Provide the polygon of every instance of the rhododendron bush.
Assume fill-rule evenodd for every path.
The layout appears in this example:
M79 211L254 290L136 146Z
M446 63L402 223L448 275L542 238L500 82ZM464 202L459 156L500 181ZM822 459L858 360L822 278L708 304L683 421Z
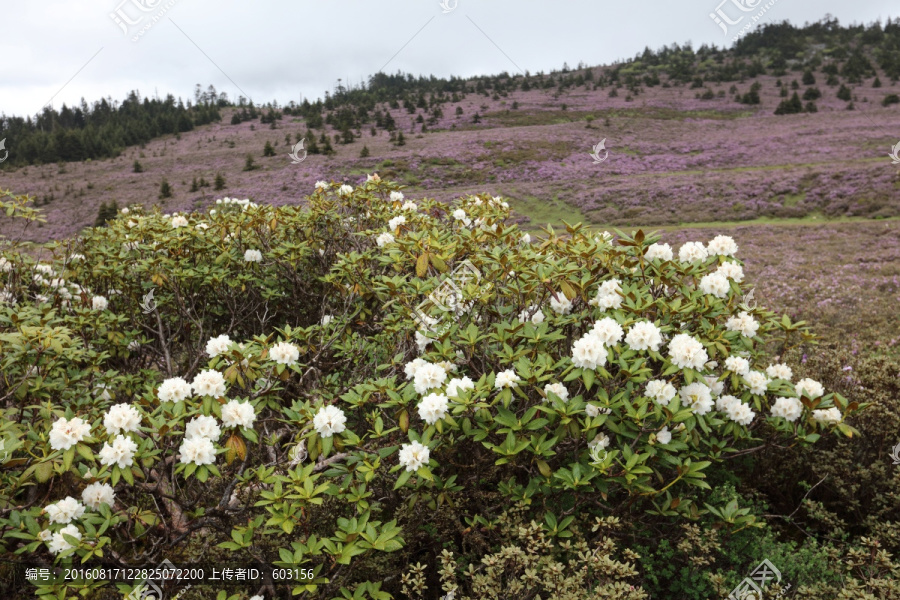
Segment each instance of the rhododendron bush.
M549 584L557 565L579 564L577 579L559 586L582 598L646 598L636 580L637 554L614 543L610 518L678 523L709 517L731 532L760 524L738 501L717 503L708 496L708 470L759 448L814 444L822 435L854 435L845 419L859 407L810 378L798 378L781 358L796 344L814 339L806 325L743 302L748 290L736 243L725 235L672 248L659 236L641 231L598 234L579 225L531 236L508 224L509 205L489 195L464 197L451 205L405 196L396 185L373 178L360 186L320 183L302 206L272 207L227 199L204 213L165 215L132 206L104 227L51 246L50 255L4 250L0 312L4 454L0 468L2 550L32 562L136 565L228 562L313 570L290 590L301 597L383 598L422 594L426 584L458 599L488 596L494 570L525 597ZM527 546L517 563L501 545L518 540ZM526 563L549 575L534 580L515 571ZM63 598L65 583L38 588ZM246 594L282 592L247 584ZM68 583L73 592L101 585ZM406 568L424 561L430 573Z

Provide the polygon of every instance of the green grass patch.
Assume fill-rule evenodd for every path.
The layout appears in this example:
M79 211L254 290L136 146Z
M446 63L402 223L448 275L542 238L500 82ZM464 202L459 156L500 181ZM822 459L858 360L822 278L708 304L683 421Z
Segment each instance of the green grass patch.
M523 229L536 229L548 225L556 227L563 227L563 221L573 223L589 221L578 207L569 204L559 199L557 195L553 196L552 200L527 195L519 197L511 195L508 196L511 209L517 214L523 215L529 219L529 223Z

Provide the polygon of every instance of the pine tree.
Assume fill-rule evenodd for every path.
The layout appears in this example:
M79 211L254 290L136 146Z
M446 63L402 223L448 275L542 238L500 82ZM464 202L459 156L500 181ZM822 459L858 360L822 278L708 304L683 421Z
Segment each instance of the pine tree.
M842 84L837 93L837 98L841 100L849 102L852 98L850 89Z
M164 199L172 197L172 188L168 181L164 178L162 181L160 186L159 199Z
M401 130L398 134L396 145L398 146L402 146L406 145L405 138L402 131Z
M365 145L364 145L360 153L360 158L365 158L369 156L370 152L367 146Z
M798 95L795 91L790 99L782 101L776 109L774 114L778 115L787 114L795 114L803 112L803 105Z
M142 164L137 160L135 160L133 164L133 172L136 173L142 173L144 170Z
M815 84L816 80L811 70L806 70L803 75L802 79L802 83L805 85L810 86Z
M198 182L196 177L194 177L191 184L189 191L193 193L198 191L199 187Z
M214 190L219 191L226 187L226 182L224 178L221 173L217 173L214 182Z
M266 141L264 148L264 154L263 152L264 157L270 157L275 156L275 151L272 145L269 141Z
M255 163L253 158L251 154L246 154L245 165L242 171L251 171L256 169L259 167Z

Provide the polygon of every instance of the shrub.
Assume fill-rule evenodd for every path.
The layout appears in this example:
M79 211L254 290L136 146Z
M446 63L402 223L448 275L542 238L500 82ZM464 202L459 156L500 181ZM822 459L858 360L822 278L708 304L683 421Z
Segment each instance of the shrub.
M172 188L168 181L164 178L160 184L159 199L164 199L172 197Z
M449 585L474 598L503 586L543 594L556 582L579 597L646 597L633 580L638 555L615 544L609 513L628 514L652 531L703 518L725 535L761 525L739 499L710 496L707 473L722 477L734 468L724 457L765 448L806 447L825 435L859 433L848 424L859 405L770 363L772 354L815 340L804 323L741 303L747 285L731 238L685 244L676 255L653 234L594 235L578 224L531 244L509 220L509 205L488 195L466 196L451 206L426 198L411 208L396 185L373 177L359 187L321 182L303 206L261 207L249 200L218 200L215 213L166 216L137 208L102 229L88 230L39 270L28 253L7 252L0 320L2 430L9 456L0 475L7 508L0 514L3 548L33 559L95 563L99 555L119 565L168 559L177 565L249 557L282 568L312 569L313 577L292 590L324 598L368 592L399 594L402 582L383 578L423 559ZM112 505L99 502L69 524L81 537L63 538L45 507L94 485L116 494ZM54 583L47 588L62 598L76 584ZM57 535L51 555L43 531ZM485 558L483 573L464 566ZM566 572L567 563L590 569Z

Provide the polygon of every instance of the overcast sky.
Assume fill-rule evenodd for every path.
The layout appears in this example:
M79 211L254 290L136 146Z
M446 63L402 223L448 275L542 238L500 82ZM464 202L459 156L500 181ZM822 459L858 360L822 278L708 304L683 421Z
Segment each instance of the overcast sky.
M633 56L647 46L654 49L673 42L724 46L772 0L697 0L445 0L447 13L437 0L0 0L0 12L4 26L0 35L0 112L10 115L36 114L50 102L57 108L109 96L120 101L133 88L148 96L170 94L190 100L196 83L211 84L233 98L244 94L258 103L320 98L341 79L357 84L378 71L461 76L507 72L551 70L567 64L603 64ZM758 20L758 24L788 20L795 24L816 21L829 14L848 24L900 16L897 0L776 0ZM740 23L722 28L709 16L718 9L721 16Z

